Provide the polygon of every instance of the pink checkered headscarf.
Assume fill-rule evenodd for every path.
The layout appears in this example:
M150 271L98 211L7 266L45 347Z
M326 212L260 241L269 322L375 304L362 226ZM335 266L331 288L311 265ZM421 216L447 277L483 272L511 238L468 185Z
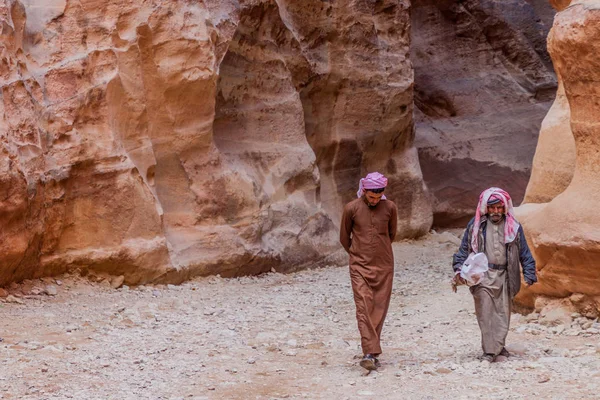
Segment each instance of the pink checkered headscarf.
M487 213L487 204L489 200L499 200L504 204L506 216L505 229L505 243L509 243L515 240L520 225L514 216L514 212L512 200L509 194L502 189L495 187L491 187L481 193L476 211L473 229L471 244L474 253L478 253L478 233L481 222L481 217Z
M359 188L357 194L358 198L362 197L363 193L363 189L379 189L387 187L388 180L385 176L377 172L369 173L365 178L360 179ZM381 199L386 199L385 194Z

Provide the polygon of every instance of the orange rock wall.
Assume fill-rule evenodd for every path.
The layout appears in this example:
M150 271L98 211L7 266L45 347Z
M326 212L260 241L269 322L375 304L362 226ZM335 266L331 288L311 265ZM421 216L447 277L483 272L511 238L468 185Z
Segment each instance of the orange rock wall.
M389 197L401 205L399 236L416 236L430 229L431 211L413 142L412 101L412 70L408 55L410 23L408 1L334 3L312 0L300 3L280 0L227 1L49 0L42 5L32 0L6 0L0 4L0 84L1 90L0 115L0 284L77 269L88 273L125 275L125 283L180 281L194 275L219 274L227 276L341 263L347 261L337 242L337 223L342 205L353 198L359 176L376 169L390 176Z
M575 145L575 164L573 178L564 191L546 203L528 204L520 210L520 217L538 265L540 282L530 290L523 292L518 300L523 304L532 305L535 296L569 297L575 305L588 308L592 305L596 316L600 310L600 215L597 211L597 204L600 199L600 140L600 34L600 0L588 1L574 1L557 15L548 41L555 68L563 83L566 100L570 109L570 125ZM566 131L561 133L562 137L568 136Z

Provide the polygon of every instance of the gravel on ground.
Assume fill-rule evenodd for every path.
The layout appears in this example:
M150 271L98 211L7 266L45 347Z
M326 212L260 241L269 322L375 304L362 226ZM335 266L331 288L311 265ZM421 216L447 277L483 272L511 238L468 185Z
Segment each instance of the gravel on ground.
M507 344L513 355L503 362L480 362L480 337L471 296L465 286L452 294L450 259L458 244L458 231L431 234L422 240L395 242L396 269L392 301L383 334L382 368L369 374L358 365L361 352L347 267L332 267L289 274L271 273L255 277L195 279L178 286L168 285L113 288L115 280L75 275L29 281L8 288L0 308L3 321L0 330L0 399L429 399L594 399L600 390L600 345L596 334L599 322L574 316L572 322L560 325L542 324L535 314L526 317L514 313Z

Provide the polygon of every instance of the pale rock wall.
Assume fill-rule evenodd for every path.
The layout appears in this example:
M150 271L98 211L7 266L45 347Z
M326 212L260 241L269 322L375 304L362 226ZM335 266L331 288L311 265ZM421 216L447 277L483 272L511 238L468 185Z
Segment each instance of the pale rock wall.
M600 0L574 1L557 15L547 43L557 72L563 81L566 98L570 107L570 124L575 143L576 157L573 179L565 190L546 204L526 204L519 212L519 217L523 225L537 263L539 282L530 289L522 291L517 299L522 304L531 306L536 296L569 297L574 305L589 309L591 304L600 311L600 215L597 211L597 205L600 200L600 51ZM585 314L593 315L588 309Z
M522 203L547 203L567 188L571 181L575 166L575 143L570 126L570 113L569 104L564 91L564 86L560 81L555 101L543 121L541 127L537 146L533 161L531 175L524 198Z
M125 275L125 283L177 282L195 275L220 274L227 276L341 263L347 260L337 241L337 222L343 203L352 199L360 175L376 169L390 176L389 197L401 205L399 235L412 237L426 232L431 224L431 210L413 145L412 70L408 59L409 35L408 1L330 3L318 1L187 1L92 0L6 1L0 4L1 33L0 38L0 141L3 156L0 160L0 283L79 269L85 273Z

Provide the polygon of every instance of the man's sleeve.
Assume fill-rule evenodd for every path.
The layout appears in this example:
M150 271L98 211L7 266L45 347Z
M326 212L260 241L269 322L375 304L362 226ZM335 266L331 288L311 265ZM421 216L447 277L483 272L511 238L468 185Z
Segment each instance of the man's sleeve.
M391 239L392 243L395 239L397 231L397 218L398 220L397 211L397 207L394 202L394 206L392 208L390 219L388 225L390 241Z
M467 226L465 231L459 248L457 252L453 256L453 269L455 273L459 271L465 261L468 257L469 253L469 232L472 226L472 220Z
M532 284L537 282L536 269L536 264L534 259L531 253L524 234L523 228L520 226L518 231L519 239L519 257L523 270L523 275L525 280L528 284Z
M351 245L351 234L353 226L353 213L349 206L345 206L341 220L340 233L340 242L346 251L349 252Z

